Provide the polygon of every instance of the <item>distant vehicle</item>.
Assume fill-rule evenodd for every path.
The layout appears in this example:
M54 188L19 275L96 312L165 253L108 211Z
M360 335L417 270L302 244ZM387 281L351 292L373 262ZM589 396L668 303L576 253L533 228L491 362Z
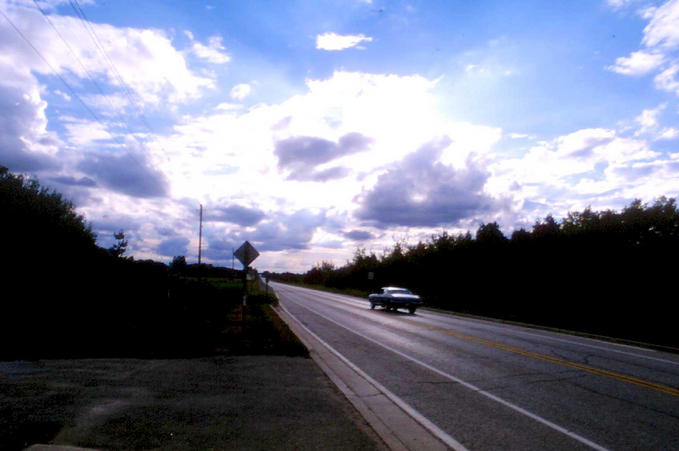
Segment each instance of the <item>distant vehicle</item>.
M410 314L414 314L417 308L423 304L420 297L417 295L404 288L396 287L383 287L380 293L370 294L368 299L373 310L376 306L383 306L387 311L392 310L396 311L399 308L407 308Z

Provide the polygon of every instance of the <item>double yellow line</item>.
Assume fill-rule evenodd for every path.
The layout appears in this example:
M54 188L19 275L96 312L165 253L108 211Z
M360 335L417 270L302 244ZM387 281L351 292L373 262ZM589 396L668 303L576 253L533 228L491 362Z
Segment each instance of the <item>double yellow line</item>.
M648 388L663 393L679 397L679 389L651 382L634 377L566 360L543 354L533 352L466 334L443 328L434 326L425 325L416 321L403 318L401 320L410 324L441 333L461 339L474 342L499 349L505 351L549 362L617 380Z

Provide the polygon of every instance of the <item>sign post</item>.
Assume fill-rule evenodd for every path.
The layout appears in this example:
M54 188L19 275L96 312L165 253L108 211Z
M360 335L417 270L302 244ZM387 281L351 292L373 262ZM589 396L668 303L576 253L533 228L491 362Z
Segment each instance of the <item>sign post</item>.
M233 254L243 265L243 289L242 320L246 321L247 292L247 276L249 268L249 264L253 262L259 255L259 252L246 240Z

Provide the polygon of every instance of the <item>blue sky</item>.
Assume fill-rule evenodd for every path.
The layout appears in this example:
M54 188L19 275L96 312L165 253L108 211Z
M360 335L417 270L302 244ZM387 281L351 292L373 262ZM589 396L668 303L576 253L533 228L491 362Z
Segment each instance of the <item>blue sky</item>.
M587 207L620 209L637 197L648 203L661 196L677 197L679 166L679 1L607 0L593 2L331 1L168 2L0 0L0 163L65 193L93 226L103 247L113 242L113 232L123 228L129 238L132 256L168 261L176 254L197 259L199 203L205 206L203 255L209 263L231 264L231 249L249 239L262 253L255 265L261 269L302 271L323 260L342 265L358 246L379 252L399 241L416 242L442 230L457 232L476 229L483 222L497 221L507 234L550 213L557 217Z

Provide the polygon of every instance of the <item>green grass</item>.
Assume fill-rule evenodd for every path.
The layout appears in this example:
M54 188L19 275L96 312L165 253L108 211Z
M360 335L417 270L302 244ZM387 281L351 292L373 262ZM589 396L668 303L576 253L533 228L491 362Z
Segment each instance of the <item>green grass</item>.
M255 280L248 282L248 295L247 304L245 308L240 301L233 304L225 319L223 328L214 338L213 344L215 353L229 355L279 355L308 357L309 353L306 348L272 309L272 305L277 305L278 301L270 290L268 296ZM242 279L213 279L205 279L205 281L219 288L242 288Z

